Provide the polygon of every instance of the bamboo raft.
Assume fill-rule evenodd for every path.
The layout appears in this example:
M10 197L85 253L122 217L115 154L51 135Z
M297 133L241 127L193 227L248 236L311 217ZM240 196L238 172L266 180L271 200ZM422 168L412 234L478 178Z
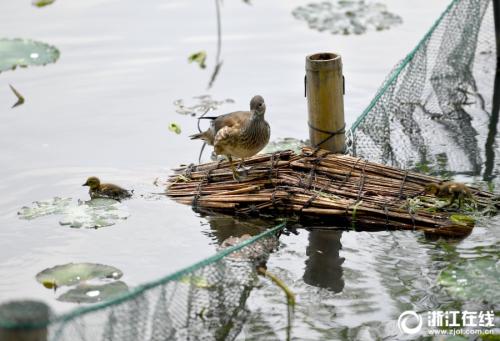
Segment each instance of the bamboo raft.
M435 210L435 197L422 195L426 184L442 182L439 178L402 170L392 167L374 163L358 158L345 155L333 154L324 150L315 150L305 147L300 155L289 150L263 155L256 155L244 163L251 168L239 182L235 181L227 161L185 166L174 170L174 174L168 178L166 194L181 203L191 205L195 208L242 214L292 215L307 218L312 218L321 223L361 230L419 230L428 234L452 237L462 237L468 235L475 224L470 221L463 222L452 219L457 212ZM479 209L493 205L493 194L474 188L470 188ZM419 205L416 209L409 203L414 198L419 198Z

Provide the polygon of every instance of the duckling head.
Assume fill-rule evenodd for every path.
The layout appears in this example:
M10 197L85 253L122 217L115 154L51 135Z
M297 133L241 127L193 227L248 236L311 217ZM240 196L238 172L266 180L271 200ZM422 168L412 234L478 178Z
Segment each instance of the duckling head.
M259 95L257 95L253 97L250 102L250 110L258 115L264 115L266 110L266 106L263 97Z
M82 186L88 186L92 189L98 189L100 186L100 182L99 178L92 176L91 178L90 176Z
M435 195L440 191L440 187L438 184L434 183L430 183L425 186L425 193L428 194Z

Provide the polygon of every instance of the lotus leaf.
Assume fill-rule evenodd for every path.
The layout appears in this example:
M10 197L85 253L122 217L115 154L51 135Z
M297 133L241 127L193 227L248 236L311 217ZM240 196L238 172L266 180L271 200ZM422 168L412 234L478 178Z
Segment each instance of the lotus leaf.
M37 281L46 287L51 288L63 286L70 286L78 284L85 281L96 279L111 279L115 280L121 278L123 274L120 270L114 267L106 265L91 263L68 263L70 264L60 265L46 269L37 274L36 277Z
M58 297L57 300L65 302L84 303L94 303L99 302L104 300L108 300L128 292L128 286L124 282L120 281L116 281L114 282L108 283L100 285L80 284L76 288L69 290L65 293Z
M0 72L14 69L17 67L27 67L33 65L44 65L56 62L60 55L59 50L53 46L41 42L30 40L16 38L18 39L0 39Z

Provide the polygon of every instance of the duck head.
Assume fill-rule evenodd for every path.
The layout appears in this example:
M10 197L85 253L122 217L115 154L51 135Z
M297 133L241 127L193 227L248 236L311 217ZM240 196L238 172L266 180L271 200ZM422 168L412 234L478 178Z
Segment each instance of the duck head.
M430 183L425 186L425 194L437 195L436 194L440 191L440 187L438 184L432 183Z
M263 97L259 95L257 95L253 97L250 102L250 110L256 114L260 116L262 116L265 114L266 106Z
M98 189L100 186L100 182L99 178L92 176L94 177L89 177L86 181L82 186L88 186L92 189Z

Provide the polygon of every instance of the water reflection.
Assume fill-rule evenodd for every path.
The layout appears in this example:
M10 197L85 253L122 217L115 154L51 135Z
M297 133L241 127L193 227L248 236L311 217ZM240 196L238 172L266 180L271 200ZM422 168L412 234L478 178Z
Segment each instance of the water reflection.
M238 217L220 214L212 214L208 211L200 211L200 215L205 218L210 228L210 230L206 232L218 245L221 245L223 241L231 237L241 237L246 234L253 236L258 234L270 227L276 225L272 220L267 220L259 218L243 218L239 219Z
M312 230L309 234L309 244L306 251L308 258L305 262L306 266L303 278L304 282L310 285L322 288L326 288L338 293L344 289L344 285L342 265L345 260L345 258L339 256L339 252L342 247L340 240L342 235L342 231Z

